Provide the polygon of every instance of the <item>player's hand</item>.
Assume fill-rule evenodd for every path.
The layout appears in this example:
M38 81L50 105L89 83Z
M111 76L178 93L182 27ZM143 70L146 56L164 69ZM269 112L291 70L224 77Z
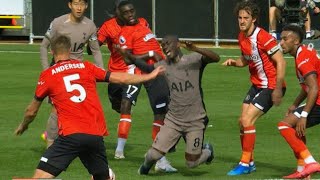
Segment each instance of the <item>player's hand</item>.
M153 78L154 77L155 79L156 76L164 74L165 70L166 70L165 67L161 66L159 66L151 72Z
M196 51L197 47L192 43L194 42L188 41L179 41L183 43L183 47L190 51Z
M227 59L226 61L221 64L224 66L235 66L236 64L236 60L232 59Z
M307 13L307 8L306 7L302 7L300 11L305 14Z
M276 106L280 105L282 99L283 93L282 95L282 91L281 89L277 89L277 88L273 90L272 95L272 100L274 105Z
M22 135L24 132L24 131L28 129L28 126L21 123L15 131L15 133L14 134L18 136Z
M154 54L153 59L158 62L159 60L160 62L163 58L161 55L156 52L154 52Z
M297 107L295 105L291 105L288 109L286 113L286 116L289 116L289 114L292 114L295 110Z
M297 123L296 126L296 131L298 136L300 137L305 136L306 124L306 117L300 117L300 118Z
M120 47L120 45L116 44L114 44L113 47L123 58L124 61L127 65L134 64L134 57L132 57L132 55L125 49Z

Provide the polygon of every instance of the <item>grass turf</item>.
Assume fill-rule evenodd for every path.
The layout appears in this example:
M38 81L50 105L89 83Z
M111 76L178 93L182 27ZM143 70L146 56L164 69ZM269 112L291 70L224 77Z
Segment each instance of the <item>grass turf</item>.
M133 110L133 120L132 127L125 150L126 160L113 160L117 136L117 124L120 116L113 111L108 100L106 84L101 83L97 86L104 109L110 134L105 140L109 162L118 179L175 179L271 179L279 178L294 171L296 164L292 151L280 135L277 129L277 123L281 120L289 106L300 90L295 75L293 59L287 58L287 67L286 80L288 85L286 94L281 106L272 108L269 112L257 121L256 125L257 135L255 149L255 160L257 168L257 172L244 176L229 177L225 174L238 163L241 153L240 148L238 124L237 120L240 113L241 103L250 85L247 67L243 68L229 68L219 65L226 59L240 54L239 49L212 49L222 56L220 63L208 65L204 73L202 84L204 92L204 99L210 120L208 129L205 134L205 142L209 141L214 144L216 157L212 165L202 165L195 169L186 169L184 158L184 141L180 142L175 153L168 154L168 158L179 173L169 174L150 172L149 176L138 176L137 170L143 159L145 153L152 143L151 137L152 115L144 88L140 93L137 106ZM41 68L39 57L39 45L7 45L0 45L0 94L0 118L1 122L0 131L0 179L10 179L14 177L31 177L45 148L45 143L41 140L40 135L44 131L51 106L44 102L35 120L21 137L14 136L13 132L22 119L25 108L33 97L35 87ZM90 177L78 158L58 178L69 180L89 179ZM307 130L308 145L315 158L319 159L319 139L318 126ZM103 47L104 59L108 59L108 51ZM318 174L312 178L320 178ZM92 60L92 55L86 57Z

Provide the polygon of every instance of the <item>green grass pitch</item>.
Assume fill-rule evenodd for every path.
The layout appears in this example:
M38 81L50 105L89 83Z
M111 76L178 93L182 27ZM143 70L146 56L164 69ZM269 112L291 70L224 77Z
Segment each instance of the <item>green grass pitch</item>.
M187 169L184 160L184 141L180 142L175 153L168 154L168 158L172 164L180 172L172 174L156 173L152 170L148 176L138 176L137 170L143 159L145 153L152 143L151 137L152 115L144 88L140 93L137 106L133 108L133 119L131 131L125 151L126 159L122 160L113 159L117 135L117 124L119 120L119 115L111 109L107 96L106 84L102 83L97 86L104 109L110 134L105 140L109 162L119 180L144 179L172 179L176 180L182 179L277 179L294 171L296 164L292 151L277 130L277 124L282 118L298 92L299 88L295 75L293 59L286 56L287 64L286 80L287 84L287 92L281 106L273 108L256 123L257 135L255 149L255 159L257 171L249 175L233 177L229 177L225 174L238 163L241 154L240 149L238 123L238 118L242 101L250 85L247 68L229 68L219 65L228 58L240 55L239 49L218 48L213 50L221 54L221 63L208 65L204 73L202 84L204 92L204 99L210 120L208 129L205 134L205 142L210 142L214 144L216 157L212 165L202 165L194 169ZM50 110L50 106L44 102L37 117L26 132L20 137L14 136L14 131L22 119L25 108L33 97L35 87L41 68L39 57L39 45L1 44L0 49L0 123L0 179L7 180L13 177L31 177L42 154L45 150L45 143L39 138L45 127ZM69 180L85 180L91 178L78 159L77 159L58 178ZM307 130L308 145L315 158L319 160L319 126ZM108 59L108 51L103 47L104 59ZM320 178L318 174L312 178ZM93 58L89 55L88 60Z

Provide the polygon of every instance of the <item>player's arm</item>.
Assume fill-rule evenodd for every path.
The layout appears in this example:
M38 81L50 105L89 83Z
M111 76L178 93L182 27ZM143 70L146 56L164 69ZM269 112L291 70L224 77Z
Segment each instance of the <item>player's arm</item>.
M305 84L308 88L308 92L306 96L306 104L303 109L302 113L299 115L301 115L300 119L297 123L296 128L297 133L300 137L305 135L306 125L307 117L310 112L312 108L315 104L318 96L318 85L317 76L315 72L311 72L304 77L305 79Z
M220 58L220 56L214 52L210 50L202 48L199 48L196 46L190 41L185 41L184 44L185 44L185 48L190 51L193 51L199 53L203 56L202 59L202 60L204 63L208 63L219 62Z
M157 53L158 52L152 51L148 51L148 53L136 55L132 54L132 50L126 50L136 59L140 59L146 61L150 59L151 58L155 60L155 61L159 61L163 59L162 56Z
M39 99L34 98L31 102L27 107L25 111L24 117L22 122L19 125L15 131L15 135L21 135L23 134L26 129L27 131L28 126L35 118L40 107L42 103L42 100L37 100Z
M93 39L89 40L89 46L92 53L94 57L95 64L100 67L103 68L104 68L102 55L101 53L99 44L97 40L91 40Z
M247 61L245 60L243 56L240 56L240 58L236 60L232 59L227 59L224 63L223 61L222 65L227 66L242 67L244 67L248 65Z
M42 41L41 45L40 46L40 61L43 69L47 69L49 67L48 56L48 49L50 44L50 40L45 36Z
M130 74L126 73L116 72L108 73L109 75L110 76L105 78L107 79L106 81L108 82L122 84L128 84L128 85L132 84L136 84L145 82L153 79L157 77L159 75L164 73L165 69L163 66L160 66L156 68L150 73L141 75Z
M293 113L296 108L306 99L307 95L307 94L301 87L301 89L298 95L295 99L291 106L288 109L286 115L287 116L291 113Z
M150 73L151 72L155 69L154 65L150 65L145 62L145 60L137 58L131 53L127 50L119 47L120 46L115 46L115 48L123 57L123 58L127 65L128 64L135 64L138 68L144 72Z
M274 105L278 105L282 102L281 101L283 95L282 90L284 82L285 73L286 63L281 52L278 49L271 57L276 66L276 87L273 92L272 95L272 100L274 104Z
M304 111L308 113L309 113L316 102L318 95L318 91L319 89L317 80L317 76L315 72L310 74L309 74L303 78L305 78L305 83L308 88L308 92L306 98L306 105L303 110Z

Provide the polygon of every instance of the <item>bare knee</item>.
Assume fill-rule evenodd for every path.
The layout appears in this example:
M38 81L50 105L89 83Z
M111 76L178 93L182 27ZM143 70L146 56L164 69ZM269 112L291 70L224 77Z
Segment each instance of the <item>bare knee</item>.
M47 172L40 169L36 169L34 174L32 178L37 178L35 179L41 178L45 178L49 179L50 178L54 178L55 176Z

